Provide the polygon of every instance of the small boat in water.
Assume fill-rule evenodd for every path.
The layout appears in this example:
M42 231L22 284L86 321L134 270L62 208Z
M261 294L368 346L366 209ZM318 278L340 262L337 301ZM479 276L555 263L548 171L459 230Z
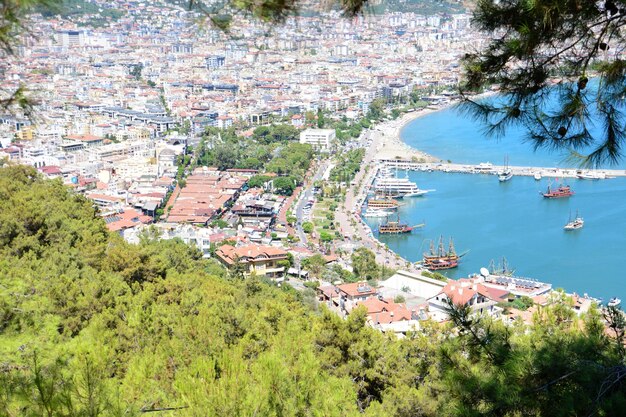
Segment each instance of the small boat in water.
M564 226L564 230L568 231L580 229L584 226L584 222L583 218L579 216L578 211L575 218L572 221L570 216L570 221Z
M538 181L542 179L542 177L541 173L537 172L534 175L534 179Z
M618 307L621 303L621 299L617 298L618 297L614 297L610 299L610 300L607 304L608 307Z
M505 159L505 163L504 167L502 171L498 173L498 178L499 182L505 182L510 180L513 176L512 170L511 169L508 165L508 156L506 156Z
M499 183L500 182L505 182L511 179L513 176L512 170L509 168L507 168L501 172L498 176Z
M541 193L543 197L551 199L552 198L563 198L572 196L574 193L568 185L564 185L560 184L558 188L552 188L549 184L546 193Z

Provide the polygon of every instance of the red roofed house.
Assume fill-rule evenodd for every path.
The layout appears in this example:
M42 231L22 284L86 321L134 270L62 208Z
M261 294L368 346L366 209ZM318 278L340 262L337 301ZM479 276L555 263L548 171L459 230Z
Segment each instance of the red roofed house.
M103 208L108 207L112 207L120 204L124 201L124 197L97 193L90 193L86 196L95 202L98 207Z
M0 155L1 158L3 156L7 158L5 159L11 160L15 160L20 158L22 153L20 148L15 146L11 146L6 148L0 149L0 152L4 153Z
M121 233L125 230L136 226L140 224L151 224L154 219L150 216L143 215L139 210L128 208L123 211L113 213L103 216L109 231Z
M449 280L446 286L436 295L428 299L431 316L436 320L443 320L447 319L446 309L448 305L448 300L451 300L455 305L468 306L478 314L499 315L502 309L496 306L497 303L506 300L509 292L505 290L490 288L482 284L484 277L478 278L472 278L456 280Z
M295 127L300 127L304 126L305 118L300 114L294 114L291 118L291 124Z
M226 129L233 125L233 118L228 116L222 115L217 118L217 127L221 129Z
M335 286L336 285L321 286L317 288L318 301L326 303L330 308L337 308L344 313L348 313L360 302L364 302L369 299L377 297L378 293L377 289L370 286L367 282L363 281L364 282L348 283Z
M339 294L346 300L351 301L364 301L370 297L376 296L378 293L377 289L372 287L366 282L357 282L355 283L351 283L338 285L337 288L339 290Z
M381 297L370 297L364 301L360 301L355 304L355 307L364 306L367 310L368 322L371 326L385 332L390 331L397 333L405 334L406 332L419 330L419 316L415 310L409 311L405 305L401 303L396 303L390 299L385 299Z
M47 177L50 178L57 178L62 176L62 172L60 168L57 166L43 166L37 169Z
M253 274L260 276L265 276L271 278L279 278L283 277L286 267L280 262L288 259L286 250L270 246L256 245L251 244L243 246L237 247L229 245L224 245L217 249L216 256L223 264L229 268L233 267L238 263L243 266L244 270L243 274L247 277Z

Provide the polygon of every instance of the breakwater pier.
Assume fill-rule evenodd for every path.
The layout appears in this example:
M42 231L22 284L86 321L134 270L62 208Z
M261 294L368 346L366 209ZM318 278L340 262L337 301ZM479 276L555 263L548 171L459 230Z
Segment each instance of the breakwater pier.
M393 159L378 159L380 163L391 169L418 171L435 171L455 173L478 174L491 174L496 175L503 170L506 166L498 165L494 165L488 162L482 163L475 165L470 164L438 163L427 163ZM590 169L543 167L516 166L508 166L514 176L527 176L555 178L572 178L591 179L595 180L619 177L626 177L626 170L620 169Z

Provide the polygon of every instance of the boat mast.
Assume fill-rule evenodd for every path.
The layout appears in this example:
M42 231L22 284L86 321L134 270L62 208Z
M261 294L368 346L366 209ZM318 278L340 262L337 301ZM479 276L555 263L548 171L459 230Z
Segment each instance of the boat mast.
M508 263L507 259L503 256L502 259L502 275L508 276L512 276L514 272L514 270L510 269Z
M443 238L441 235L440 238L438 247L438 251L437 255L441 257L445 255L445 251L443 243Z
M450 238L449 242L449 246L448 255L456 255L454 246L452 238Z

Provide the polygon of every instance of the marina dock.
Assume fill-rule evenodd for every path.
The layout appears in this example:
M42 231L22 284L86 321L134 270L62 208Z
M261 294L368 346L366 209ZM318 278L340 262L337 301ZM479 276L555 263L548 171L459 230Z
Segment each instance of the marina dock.
M392 169L418 171L435 171L455 173L476 174L489 174L496 175L506 167L488 163L483 163L475 165L469 164L439 163L424 163L400 160L379 159L379 162ZM626 177L626 170L620 169L589 169L567 168L545 167L511 166L507 167L511 169L514 176L535 176L537 173L543 177L554 178L577 178L582 174L593 174L599 176L595 179L608 179L618 177Z

